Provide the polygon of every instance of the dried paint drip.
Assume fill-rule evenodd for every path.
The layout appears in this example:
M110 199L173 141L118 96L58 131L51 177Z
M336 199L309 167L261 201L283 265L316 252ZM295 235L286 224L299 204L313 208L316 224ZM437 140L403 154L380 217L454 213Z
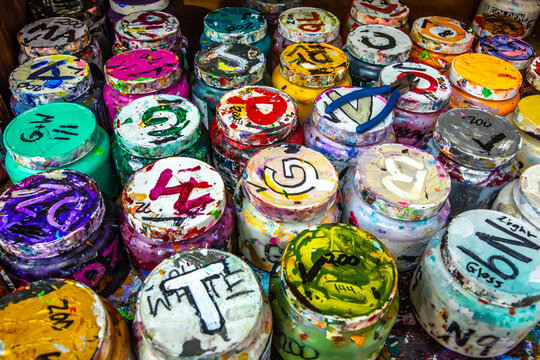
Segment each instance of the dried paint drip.
M471 25L472 29L478 37L484 37L492 35L507 35L519 39L524 38L525 28L519 21L503 14L491 14L479 14L475 16Z

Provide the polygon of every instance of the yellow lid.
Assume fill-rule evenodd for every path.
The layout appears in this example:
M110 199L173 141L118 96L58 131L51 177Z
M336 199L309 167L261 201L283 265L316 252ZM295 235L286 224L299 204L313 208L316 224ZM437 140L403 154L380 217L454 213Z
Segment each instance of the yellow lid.
M516 109L514 113L514 121L517 127L524 131L528 133L536 136L540 135L540 95L532 95L524 98L520 100Z

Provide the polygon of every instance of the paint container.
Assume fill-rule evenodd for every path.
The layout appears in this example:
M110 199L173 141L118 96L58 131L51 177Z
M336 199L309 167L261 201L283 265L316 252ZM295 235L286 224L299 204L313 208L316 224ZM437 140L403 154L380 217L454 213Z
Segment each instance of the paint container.
M471 27L477 36L481 38L483 37L495 35L507 35L514 38L521 39L525 37L525 28L522 23L515 19L503 14L495 14L485 13L483 14L477 14L474 18Z
M161 94L177 95L189 99L189 86L186 74L181 69L179 58L175 53L164 49L137 49L124 52L114 56L105 64L105 73L106 83L103 90L104 100L106 105L110 123L112 127L116 115L121 108L134 100L148 95Z
M246 7L250 8L259 12L264 17L267 22L268 26L267 34L273 34L277 27L278 27L280 14L287 10L300 6L302 1L300 0L245 0Z
M305 121L313 109L313 105L318 95L328 88L339 86L351 86L351 79L348 72L349 62L345 53L340 49L324 43L298 43L286 47L280 55L280 66L273 70L272 81L273 86L289 94L298 105L298 116L301 122Z
M113 158L122 183L124 185L132 174L143 167L159 159L174 156L180 156L194 158L210 163L210 142L207 132L201 124L199 111L194 104L181 97L173 95L160 94L147 96L133 101L120 110L115 119L114 127L115 135L112 145Z
M507 100L496 100L498 101L487 100L477 97L472 96L466 92L460 89L456 86L454 86L451 94L449 103L451 108L460 108L464 107L471 108L476 108L484 110L506 118L507 120L511 120L513 116L513 113L519 103L520 95L517 95Z
M238 245L241 253L254 265L266 271L270 271L274 265L280 262L283 250L296 235L309 227L323 223L336 223L340 217L340 211L337 173L331 163L321 153L299 145L285 144L258 151L247 163L241 184L236 188L235 201L239 232Z
M449 70L452 62L458 55L466 53L470 51L475 38L472 30L460 21L445 17L437 16L430 16L417 19L414 22L410 34L413 44L410 56L411 61L425 64L433 67L444 74Z
M487 13L496 14L502 14L517 20L523 24L525 28L525 32L524 37L527 37L531 33L540 14L540 0L522 0L518 1L508 0L482 0L477 10L477 14L483 14Z
M215 116L216 107L221 97L230 90L250 85L262 84L266 62L264 54L258 49L250 45L235 43L219 44L211 45L197 53L194 60L194 74L191 78L191 92L192 100L198 108L201 114L201 120L206 129L210 129L210 124Z
M356 168L347 175L343 192L344 201L342 222L354 225L376 236L388 249L395 260L399 271L405 271L414 268L419 261L422 253L433 235L445 226L450 210L450 203L447 199L450 193L450 177L444 168L432 155L413 147L400 144L388 144L370 147L358 159Z
M247 162L256 152L267 147L283 143L302 144L302 126L298 121L296 104L287 94L274 88L262 86L249 86L230 91L223 96L217 106L217 116L210 129L214 162L215 167L223 178L227 191L233 194Z
M536 57L531 63L526 72L522 86L520 89L520 93L521 97L524 97L532 95L540 95L540 57Z
M443 113L439 118L432 137L424 148L439 160L451 177L451 192L449 198L451 206L450 216L453 217L467 210L485 208L490 207L499 190L514 179L518 172L518 164L516 156L521 146L521 139L517 129L505 119L483 110L470 108L456 108Z
M342 47L343 42L339 34L340 23L338 18L330 12L322 9L310 7L298 7L285 11L280 15L277 29L273 34L272 40L271 69L272 71L280 65L280 55L287 46L302 42L308 42L325 43L340 48Z
M343 96L359 89L355 87L335 87L325 91L318 96L315 102L313 110L304 125L304 142L306 146L320 152L333 164L341 180L346 169L357 162L359 156L372 145L384 143L391 143L395 141L392 127L393 119L392 112L378 125L368 131L357 133L356 128L378 114L388 102L381 96L367 97L353 100L330 113L326 114L326 107L332 102Z
M0 197L0 257L2 266L11 278L19 285L50 278L66 278L82 282L104 296L114 293L129 273L130 267L128 257L121 242L117 225L118 215L113 203L109 200L104 199L96 182L86 175L72 170L53 170L31 176L9 187Z
M417 320L432 338L448 349L470 357L492 357L504 354L517 345L540 320L540 287L537 278L537 270L540 266L540 245L538 230L509 215L490 210L470 210L456 217L446 230L441 231L430 243L413 278L410 289L410 297Z
M110 7L107 14L110 23L110 27L114 29L117 22L127 15L135 12L146 11L162 11L174 15L174 7L170 0L109 0Z
M349 71L354 86L367 87L373 86L378 79L380 72L384 66L391 64L408 60L412 45L410 38L400 30L384 25L362 25L351 31L344 49L350 62Z
M134 266L145 276L162 261L178 252L200 248L215 248L228 250L232 248L232 235L235 223L232 201L226 199L223 181L215 169L203 162L195 159L182 157L167 157L150 164L133 174L126 185L122 197L123 211L120 221L121 232Z
M32 283L0 299L0 313L3 320L0 324L0 340L3 345L3 356L7 358L35 359L68 358L75 354L79 359L97 359L134 360L128 328L118 312L106 299L102 298L85 285L74 281L61 279L50 279Z
M522 139L522 146L517 156L520 166L520 173L532 166L540 163L540 95L535 95L524 98L520 101L513 115L513 122L519 130L519 133Z
M413 74L419 81L416 88L403 94L398 100L394 108L394 121L393 125L396 136L396 142L407 145L418 146L423 143L425 136L432 131L435 126L438 117L447 109L452 87L447 77L443 75L437 70L425 64L408 62L404 62L386 66L381 72L379 78L379 85L388 86L400 79L407 74Z
M531 63L535 53L534 48L525 41L506 35L493 35L495 36L490 36L480 39L475 52L497 57L508 62L515 67L523 74L527 70Z
M15 183L32 175L55 169L71 169L87 174L97 182L102 192L111 198L115 197L119 187L119 182L111 160L109 138L105 131L97 124L94 116L91 111L81 105L70 103L53 103L36 107L18 116L6 127L3 138L8 155L6 159L6 168L11 181Z
M135 314L137 295L142 285L142 281L136 273L132 268L125 280L113 295L109 296L108 299L118 311L128 324L132 324Z
M297 235L285 250L281 264L271 279L270 298L275 321L273 347L284 360L299 359L323 359L334 360L343 359L360 360L377 358L396 319L399 300L397 288L397 270L393 259L382 243L369 233L351 226L340 224L325 224L310 228Z
M1 267L0 268L0 298L1 298L8 294L14 289L14 285L13 284L7 275ZM266 291L268 294L268 290L267 288ZM267 287L268 289L268 284L267 283Z

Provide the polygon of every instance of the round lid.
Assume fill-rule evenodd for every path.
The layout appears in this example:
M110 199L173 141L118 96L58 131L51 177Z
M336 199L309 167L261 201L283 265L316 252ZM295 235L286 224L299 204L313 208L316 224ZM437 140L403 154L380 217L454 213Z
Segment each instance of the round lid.
M115 24L115 36L118 41L128 40L129 41L143 42L147 43L158 42L168 37L174 37L180 30L180 21L174 16L165 12L155 11L140 11L125 16Z
M540 91L540 57L536 57L532 62L527 71L526 76L527 82L538 90Z
M56 102L71 102L89 91L93 84L89 65L85 61L69 55L51 55L32 59L16 68L10 75L9 80L9 86L14 98L18 101L28 105L34 106Z
M416 19L413 24L410 34L411 39L422 48L436 52L447 54L461 54L466 52L470 49L475 38L474 34L470 28L460 21L445 17L437 16L430 16Z
M263 16L258 12L249 8L237 7L227 7L215 10L206 15L204 19L204 33L208 38L214 42L225 43L233 42L237 43L252 44L264 38L267 32L267 23Z
M372 19L384 19L385 23L386 24L393 27L398 28L406 24L409 14L409 9L406 5L402 4L397 0L353 0L350 12L352 18L361 24L370 23L367 21L375 21Z
M214 168L204 162L195 159L182 157L168 157L154 162L139 170L130 177L122 195L123 206L133 227L140 233L150 238L154 238L166 241L177 241L189 239L205 232L219 220L225 209L225 190L223 180Z
M367 327L375 323L385 315L389 306L397 295L397 271L395 263L389 252L382 243L369 233L350 225L336 224L323 224L304 230L291 241L284 251L280 274L287 300L302 318L333 332L356 331Z
M494 56L474 53L457 56L453 61L449 73L450 80L454 86L458 87L469 94L476 97L487 100L507 100L513 98L517 94L522 82L522 75L514 66L505 61Z
M529 134L530 134L536 137L540 136L540 95L533 95L524 98L520 100L516 109L514 113L514 121L517 127Z
M498 211L478 209L464 212L456 217L451 223L441 243L441 251L443 260L449 271L464 289L471 292L485 302L512 307L526 307L537 303L540 296L540 283L538 274L540 267L540 243L538 230L516 218ZM490 276L481 276L480 272L485 273Z
M515 202L520 211L524 216L528 220L540 230L540 164L537 164L526 169L521 175L518 182L518 185L513 188ZM522 198L522 202L518 200Z
M94 114L86 107L73 103L52 103L30 109L18 116L7 125L3 136L4 144L8 152L18 164L33 169L39 169L56 168L70 164L85 156L96 144L99 137L98 127Z
M154 92L168 88L176 82L182 74L178 56L174 53L168 50L162 49L134 49L114 56L108 60L104 67L106 80L110 87L122 93L133 94L142 94Z
M284 144L261 150L251 157L246 166L243 178L244 193L254 207L264 214L273 219L284 221L307 221L327 212L334 203L338 190L338 176L331 162L322 154L304 146L289 144Z
M86 24L90 26L94 19L100 19L104 14L104 5L103 0L81 0L61 1L39 0L27 0L27 8L31 16L34 20L39 19L48 18L56 16L71 16L80 19L84 19Z
M534 48L525 41L506 35L495 35L480 39L477 50L478 53L494 56L508 62L514 66L520 71L528 68L534 56Z
M401 95L396 104L398 108L409 111L422 113L435 112L447 106L452 92L452 86L447 77L443 75L436 69L424 64L409 62L402 62L387 66L381 70L379 77L379 81L381 85L390 85L407 74L414 74L419 81L416 88Z
M100 350L109 339L110 333L107 311L98 295L85 285L71 280L55 279L49 279L31 283L0 299L0 341L2 345L2 357L13 359L47 358L51 356L58 359L66 359L73 358L68 354L75 355L82 359L96 359L103 355ZM45 354L40 356L36 357L36 354Z
M344 52L339 48L323 43L297 43L288 46L283 50L280 56L280 70L282 75L291 82L298 85L316 88L332 86L343 80L348 73L349 61Z
M503 118L487 111L473 108L454 108L439 116L433 135L436 145L443 153L456 162L467 167L482 169L496 168L508 163L515 157L521 146L521 138L517 129Z
M243 144L257 146L273 144L284 139L296 128L298 121L296 104L290 96L282 91L271 87L261 86L250 86L230 91L222 96L216 108L217 123L227 137Z
M471 27L478 37L483 37L491 35L507 35L518 38L523 38L525 34L525 28L523 24L517 20L503 14L484 13L476 15L472 22Z
M194 104L183 98L175 95L158 94L146 96L135 100L122 108L115 118L114 129L117 139L124 148L136 156L155 159L173 156L180 153L193 145L199 137L200 113Z
M166 9L169 5L169 0L109 0L110 8L115 12L122 15L127 15L134 12L142 11L155 10L160 11Z
M412 43L408 35L395 28L383 25L361 25L354 29L348 36L346 46L347 50L355 57L360 60L370 64L385 65L408 60L411 51Z
M263 14L269 14L278 15L288 9L300 6L302 0L246 0L249 7Z
M223 89L232 89L248 85L252 85L261 81L264 75L266 59L264 55L260 50L253 46L239 43L219 43L210 45L196 54L194 59L196 76L206 84L212 87Z
M238 257L227 252L211 249L200 249L179 253L159 264L146 278L138 296L136 314L137 320L136 325L140 326L145 338L155 352L164 358L185 359L227 358L234 353L239 353L251 343L259 326L263 309L263 296L256 276L247 264Z
M76 19L65 17L55 17L38 20L27 25L20 30L17 36L22 51L31 57L35 57L54 54L72 54L82 49L89 44L90 40L88 28L83 22Z
M278 31L286 39L292 42L331 42L339 36L339 31L340 23L338 18L328 11L316 8L308 7L298 7L282 12L279 18Z
M360 134L356 130L359 125L363 124L380 113L387 104L387 100L381 96L372 96L355 99L347 103L330 113L326 113L326 109L329 104L343 96L362 88L341 86L328 89L321 93L315 101L314 110L312 117L315 125L320 132L342 144L347 144L353 146L364 146L377 143L385 139L392 130L392 125L394 118L392 112L376 126Z

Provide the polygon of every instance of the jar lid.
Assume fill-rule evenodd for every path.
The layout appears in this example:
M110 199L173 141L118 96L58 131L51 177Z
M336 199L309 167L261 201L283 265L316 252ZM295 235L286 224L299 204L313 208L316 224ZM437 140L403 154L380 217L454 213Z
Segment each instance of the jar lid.
M382 243L368 232L349 225L339 224L323 224L303 230L287 245L282 258L280 275L284 292L287 300L300 317L327 331L327 335L364 329L376 323L386 315L394 299L398 296L397 287L398 275L395 263L390 253Z
M36 354L60 354L60 351L86 359L96 359L105 357L102 349L109 340L113 332L106 309L99 296L88 287L78 282L62 279L49 279L31 283L0 299L0 341L3 345L3 357L14 359L27 359L36 358ZM62 358L69 357L63 354ZM54 357L61 355L50 355Z
M39 259L54 257L59 255L79 246L98 230L101 225L105 212L105 206L97 183L88 176L79 172L65 169L42 172L28 177L9 187L0 197L0 245L5 249L20 258Z
M495 35L480 39L476 52L497 57L508 62L521 71L527 69L530 64L535 53L533 47L523 40L506 35Z
M122 15L126 15L130 14L134 12L142 11L155 10L160 11L166 9L169 5L169 0L109 0L111 10L117 13Z
M88 27L82 21L72 18L64 17L55 17L38 20L27 25L20 30L17 36L22 51L30 57L36 57L55 54L73 54L87 46L90 41Z
M127 41L129 46L123 46L127 49L144 48L157 48L161 43L166 42L172 46L176 39L176 34L180 32L180 21L174 16L165 12L155 11L141 11L126 15L119 21L115 24L115 37L117 41L124 45ZM140 47L134 47L136 43L140 43Z
M266 59L264 55L260 50L253 46L239 43L220 43L213 44L198 52L195 56L194 62L195 74L199 79L209 86L221 89L232 89L248 85L252 85L261 81L264 75Z
M222 96L216 108L217 124L227 137L237 142L251 146L271 145L284 139L296 128L298 121L296 104L290 96L282 91L271 87L261 86L250 86L230 91Z
M112 88L122 93L129 94L143 94L155 92L165 89L171 86L181 77L182 73L178 56L174 53L168 50L162 49L135 49L116 55L109 59L105 65L105 77L108 85Z
M522 75L514 66L505 61L493 56L475 53L459 55L453 61L449 73L450 80L454 86L458 87L473 96L487 100L507 100L513 98L517 94L522 83Z
M387 66L381 70L379 77L379 83L382 85L390 85L407 74L414 74L419 81L416 88L401 95L396 104L397 108L413 112L424 113L435 112L446 107L449 101L452 90L452 86L448 78L435 69L425 64L409 62L402 62Z
M9 85L13 96L16 100L28 105L36 106L53 102L69 102L74 100L87 93L93 85L89 64L83 60L70 55L50 55L32 59L19 66L10 74L9 81Z
M398 28L406 24L410 12L408 7L397 0L353 0L350 12L351 17L358 23L363 24L382 24L397 28Z
M517 20L503 14L484 13L476 15L471 25L472 29L478 37L484 37L492 35L507 35L516 38L523 38L525 35L525 28L523 24Z
M433 137L436 145L445 155L461 165L473 168L482 169L498 168L512 161L521 147L521 138L517 129L505 119L487 111L473 108L454 108L440 115L434 130Z
M334 85L342 81L348 75L349 60L343 51L336 47L323 43L298 43L287 46L280 55L280 70L282 75L291 82L298 85L315 88L326 87Z
M526 169L521 175L516 186L513 187L513 197L517 206L526 219L530 221L538 229L540 229L540 164L536 164Z
M408 60L412 47L412 43L408 35L395 28L383 25L361 25L354 29L347 38L346 48L354 57L362 61L370 64L385 65Z
M267 32L267 23L263 16L258 12L249 8L237 7L228 7L215 10L206 15L204 19L204 34L210 39L215 42L222 43L237 43L252 44L264 38Z
M462 288L474 294L483 303L521 308L536 304L540 295L540 283L537 279L537 273L540 268L540 243L538 230L514 217L500 212L491 210L478 209L464 212L456 217L451 223L441 243L441 254L446 267Z
M214 168L204 162L195 159L182 157L168 157L156 161L135 172L127 182L122 195L122 203L128 219L136 230L144 236L165 241L179 241L189 239L205 232L218 222L225 210L225 190L223 180Z
M87 154L97 143L99 136L98 126L94 115L91 110L79 104L62 102L43 105L26 111L17 117L7 125L3 136L4 144L9 154L19 165L33 169L52 169L68 165L78 160Z
M199 249L178 253L160 263L146 278L138 295L135 324L144 335L142 341L146 341L155 353L165 358L188 358L230 358L226 355L240 354L253 340L260 328L264 299L255 274L246 263L236 256L227 252L213 249ZM190 346L186 344L198 344Z
M540 95L531 95L533 96L528 96L520 100L518 104L514 113L514 122L518 128L529 134L536 137L540 136Z
M278 15L287 10L293 8L300 6L302 0L246 0L249 7L263 14L269 14Z
M355 185L359 194L370 207L388 217L409 221L416 221L425 219L435 216L447 200L450 192L450 177L442 165L430 154L414 147L400 144L384 144L370 147L359 156L355 173Z
M475 38L473 31L462 22L450 18L438 16L430 16L416 19L413 24L410 34L411 40L424 49L440 53L449 54L461 54L470 50Z
M199 128L200 124L200 112L194 104L184 98L174 95L158 94L147 96L134 100L122 108L115 117L114 128L117 140L127 151L139 157L157 159L176 155L192 146L197 140L200 134Z
M243 177L243 184L244 194L252 206L270 218L276 220L298 222L310 220L327 212L334 203L338 192L338 176L331 162L319 152L303 146L291 144L283 144L261 150L252 156L246 165Z
M278 31L286 39L294 43L303 42L316 42L327 43L332 41L339 36L340 21L336 16L326 10L310 7L296 7L283 12L279 18Z
M40 19L58 16L70 16L84 21L89 26L97 19L99 19L104 15L105 11L103 0L86 0L64 1L36 0L27 0L27 8L30 14L31 18L35 20Z
M526 78L528 83L538 90L540 91L540 57L536 57L532 62L528 69L526 73Z
M327 106L332 102L347 94L360 89L359 87L340 86L328 89L321 93L315 101L312 117L314 123L319 131L339 143L355 146L363 146L375 144L383 140L392 132L393 114L391 113L379 124L365 132L359 133L356 130L359 125L363 124L380 113L387 104L387 100L381 96L372 96L355 99L347 103L330 113L326 113Z

